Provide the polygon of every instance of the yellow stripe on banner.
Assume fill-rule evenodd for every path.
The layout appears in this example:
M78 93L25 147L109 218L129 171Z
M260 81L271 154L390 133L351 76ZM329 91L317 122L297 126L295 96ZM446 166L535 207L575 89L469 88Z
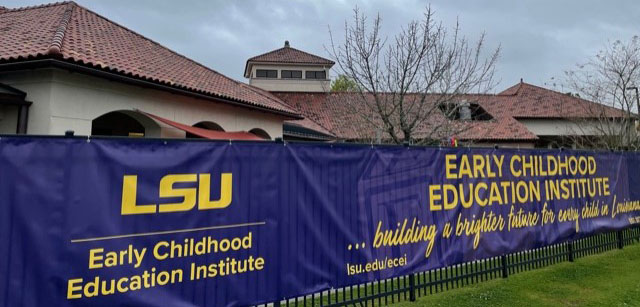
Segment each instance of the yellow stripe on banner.
M222 225L205 227L186 229L153 232L139 233L119 235L100 237L89 238L79 239L72 239L70 243L77 243L106 240L126 238L158 235L182 233L202 231L207 230L226 229L233 228L255 226L261 226L266 224L266 222L254 222L252 223L233 224L227 225Z

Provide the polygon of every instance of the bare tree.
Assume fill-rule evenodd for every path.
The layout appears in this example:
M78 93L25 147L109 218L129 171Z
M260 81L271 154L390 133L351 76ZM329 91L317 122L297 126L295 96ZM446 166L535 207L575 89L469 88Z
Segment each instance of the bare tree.
M617 41L613 42L584 64L578 64L576 68L565 72L567 86L572 91L572 95L598 103L585 104L584 111L587 115L576 119L574 141L579 147L594 148L602 148L615 150L622 149L639 149L640 145L637 128L638 112L638 100L636 88L640 85L640 40L639 36L635 36L628 42Z
M466 127L442 112L456 112L457 108L443 107L458 103L460 95L472 92L485 94L495 86L493 78L500 47L486 54L484 49L485 35L481 35L477 42L472 43L461 35L458 22L452 30L448 30L439 22L434 19L434 13L429 5L425 11L422 19L411 21L392 38L383 37L381 33L382 20L379 13L370 24L365 15L355 8L352 23L345 21L344 42L336 43L330 28L331 44L328 51L336 61L340 73L357 83L358 93L350 103L352 111L360 115L363 121L376 131L382 131L386 137L395 143L412 142L429 142L453 135Z

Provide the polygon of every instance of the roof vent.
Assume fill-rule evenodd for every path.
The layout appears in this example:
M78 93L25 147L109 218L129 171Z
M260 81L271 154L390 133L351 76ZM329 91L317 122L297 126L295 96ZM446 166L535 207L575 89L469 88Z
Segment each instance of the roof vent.
M290 47L290 44L288 40L285 40L284 47Z

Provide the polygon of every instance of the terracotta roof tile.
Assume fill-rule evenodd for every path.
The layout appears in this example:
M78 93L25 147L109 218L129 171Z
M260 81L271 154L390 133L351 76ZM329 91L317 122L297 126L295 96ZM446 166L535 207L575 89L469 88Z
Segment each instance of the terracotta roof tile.
M39 6L4 10L0 12L0 62L10 62L25 61L36 58L56 58L148 81L218 98L225 99L294 117L298 116L295 112L276 97L266 91L234 80L166 48L159 44L105 18L73 2L63 2Z
M288 46L286 46L281 48L253 57L247 60L247 62L270 62L287 63L310 64L321 64L332 65L336 63L328 59L305 52Z
M536 140L537 136L526 128L527 127L516 119L521 118L579 118L592 117L594 113L603 114L614 117L624 115L620 110L525 83L519 83L496 95L461 95L459 99L477 103L488 113L492 116L493 120L481 121L459 121L455 124L461 126L461 132L456 137L462 140L485 141L527 141ZM273 93L304 116L306 121L293 121L310 129L315 129L306 123L310 121L321 126L335 136L342 139L355 139L376 138L375 128L354 111L354 102L362 101L355 97L356 93ZM433 127L447 120L442 113L436 112L430 120L416 130L419 138L421 131L430 131ZM374 119L376 114L371 114L369 120Z
M314 129L308 122L319 125L336 137L342 139L375 139L380 132L376 132L374 127L357 112L353 111L354 104L361 100L356 97L357 93L340 92L336 93L273 93L305 117L303 121L291 121L307 128ZM485 141L525 141L536 140L537 136L532 133L522 124L507 114L499 112L494 105L485 105L486 100L503 99L494 95L465 95L459 99L478 102L494 119L486 121L460 121L454 124L462 126L458 129L462 132L455 136L462 140ZM433 113L434 118L417 129L417 138L424 136L426 131L430 131L435 126L448 120L441 112ZM375 118L373 113L368 120ZM438 137L451 137L442 135Z
M594 117L602 115L609 117L616 117L625 116L621 110L566 94L530 84L521 82L513 86L498 94L498 96L506 97L510 97L506 102L502 104L503 110L515 118L585 118Z
M254 63L275 63L298 64L326 65L333 66L335 62L325 58L302 51L291 47L287 45L284 47L253 57L247 60L245 67L245 77L249 77L248 73L250 65Z

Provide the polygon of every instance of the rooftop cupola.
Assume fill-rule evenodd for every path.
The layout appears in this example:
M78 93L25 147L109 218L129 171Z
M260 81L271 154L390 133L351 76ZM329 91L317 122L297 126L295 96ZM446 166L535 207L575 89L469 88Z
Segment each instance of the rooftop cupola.
M249 79L250 84L264 89L269 91L288 92L322 92L330 90L330 69L335 63L331 60L299 50L291 47L290 42L286 40L283 47L251 58L246 63L244 76Z

